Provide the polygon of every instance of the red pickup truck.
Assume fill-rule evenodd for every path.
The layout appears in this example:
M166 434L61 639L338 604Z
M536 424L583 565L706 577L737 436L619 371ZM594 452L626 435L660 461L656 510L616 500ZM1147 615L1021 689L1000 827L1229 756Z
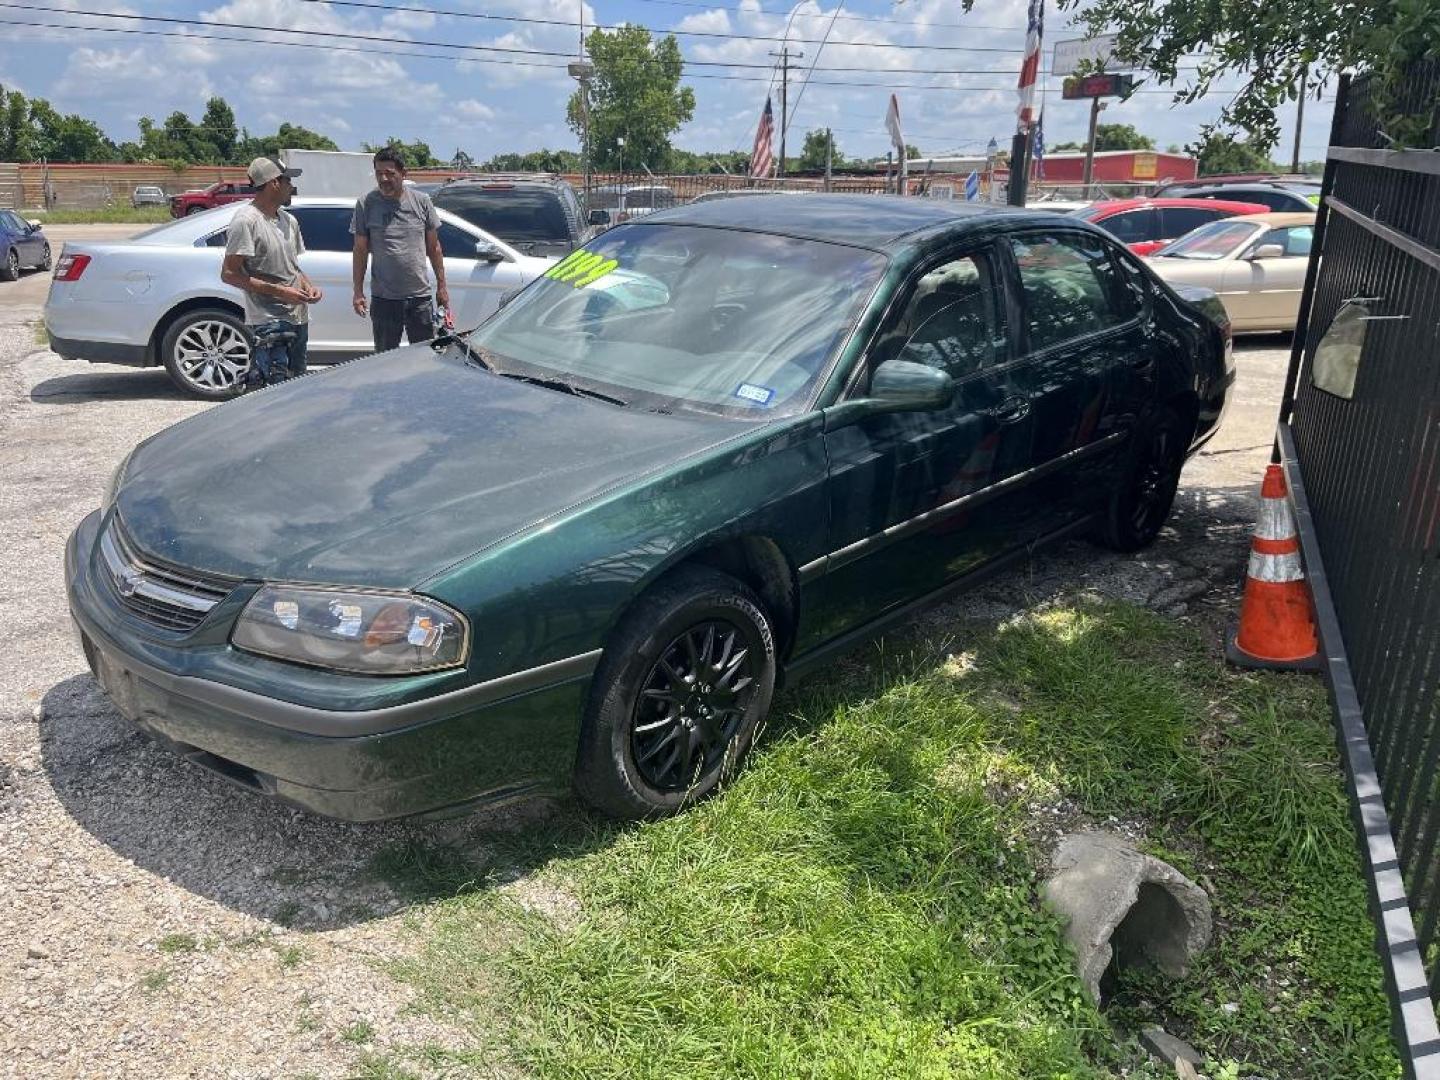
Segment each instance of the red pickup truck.
M184 192L170 197L170 212L173 217L178 218L213 208L223 204L252 199L256 190L246 182L218 182L206 188Z

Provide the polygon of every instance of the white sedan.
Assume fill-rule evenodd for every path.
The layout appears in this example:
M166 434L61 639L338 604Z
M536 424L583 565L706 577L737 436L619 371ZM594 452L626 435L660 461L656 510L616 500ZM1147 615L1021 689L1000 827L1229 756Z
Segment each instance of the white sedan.
M211 400L225 399L237 393L249 360L250 342L244 329L241 293L219 280L226 230L239 204L231 204L159 226L129 240L115 243L66 243L56 264L43 316L52 349L63 357L142 366L163 365L181 390ZM369 319L355 315L351 305L352 239L349 230L354 200L333 198L297 198L289 209L297 218L308 250L299 260L303 270L325 295L310 311L309 357L312 363L335 362L373 350ZM542 274L554 261L524 255L458 216L440 210L439 236L456 327L470 330L494 312L505 296Z

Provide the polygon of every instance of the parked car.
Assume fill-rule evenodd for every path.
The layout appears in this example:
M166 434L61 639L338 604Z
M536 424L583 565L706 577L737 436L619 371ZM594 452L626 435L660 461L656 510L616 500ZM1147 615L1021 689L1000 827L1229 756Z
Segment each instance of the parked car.
M431 195L436 208L448 210L529 255L544 257L563 257L595 234L587 221L577 194L566 180L546 174L504 174L459 179L448 182Z
M251 200L256 192L253 186L247 183L220 182L198 190L190 190L170 197L169 201L171 216L177 218L199 213L222 205Z
M243 323L243 297L219 278L226 232L237 206L232 205L162 225L125 242L66 243L58 260L43 315L53 351L93 362L165 367L178 388L196 396L220 400L239 392L251 345ZM310 358L319 364L350 358L372 349L371 324L351 310L352 237L348 230L355 201L337 198L296 199L292 206L308 250L300 259L301 268L324 292L324 298L310 309ZM547 261L524 256L461 219L442 211L439 237L446 261L446 276L457 326L471 328L497 309L503 297L544 271Z
M618 224L657 210L673 207L678 201L673 189L665 185L653 184L618 184L596 186L591 189L585 201L588 211L603 210L608 212L611 224Z
M1172 290L1098 228L1058 215L922 200L832 195L693 203L612 229L555 266L467 338L370 357L206 411L139 444L68 542L68 601L94 674L123 714L190 760L248 788L337 818L374 819L494 802L574 785L596 807L624 819L672 813L712 791L745 755L780 683L1039 544L1088 529L1123 551L1151 543L1170 510L1184 457L1215 434L1234 374L1221 307L1207 290Z
M0 210L0 280L12 281L17 279L24 268L49 270L51 266L51 249L40 222L27 220L10 210Z
M138 185L133 190L131 199L132 207L138 208L145 206L169 206L169 199L159 185Z
M1312 242L1315 213L1301 213L1271 213L1224 220L1202 228L1163 248L1147 261L1160 277L1175 285L1199 285L1217 292L1236 332L1271 331L1294 331Z
M691 200L692 204L732 198L751 196L811 194L815 193L788 189L768 188L738 188L718 189L704 192L696 196Z
M1073 212L1074 216L1093 222L1125 243L1136 255L1148 255L1175 239L1202 225L1232 216L1267 212L1267 207L1261 203L1179 198L1131 198L1098 202Z
M1217 183L1189 182L1181 186L1169 185L1164 189L1167 193L1187 198L1241 201L1263 204L1268 210L1279 212L1313 212L1320 202L1321 186L1318 181L1276 179Z

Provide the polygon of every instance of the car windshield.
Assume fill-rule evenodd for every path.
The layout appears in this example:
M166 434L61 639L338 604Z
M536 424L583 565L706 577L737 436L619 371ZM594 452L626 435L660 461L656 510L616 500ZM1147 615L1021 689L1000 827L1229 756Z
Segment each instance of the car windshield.
M1202 260L1217 260L1223 258L1252 235L1256 228L1255 224L1241 221L1222 220L1199 227L1155 252L1155 257L1163 257Z
M484 349L501 372L561 379L572 385L608 393L630 403L662 411L678 408L725 416L768 419L801 411L882 274L887 261L879 253L847 246L774 235L700 227L633 224L606 233L551 268L472 335L469 342Z
M569 240L569 227L558 195L548 190L518 188L509 185L483 186L477 185L453 188L439 192L434 199L436 205L507 241L565 242Z

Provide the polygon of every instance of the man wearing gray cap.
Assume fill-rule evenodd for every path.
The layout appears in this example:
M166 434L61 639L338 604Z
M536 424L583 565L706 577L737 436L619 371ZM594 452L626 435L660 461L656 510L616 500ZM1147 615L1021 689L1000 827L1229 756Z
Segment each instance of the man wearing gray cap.
M318 301L322 294L298 267L298 258L305 250L298 223L283 207L291 202L295 191L293 178L300 175L300 169L287 169L270 157L258 157L248 166L248 176L257 193L252 201L239 207L229 225L221 280L243 292L246 324L258 341L245 382L248 389L305 373L308 335L308 306Z

